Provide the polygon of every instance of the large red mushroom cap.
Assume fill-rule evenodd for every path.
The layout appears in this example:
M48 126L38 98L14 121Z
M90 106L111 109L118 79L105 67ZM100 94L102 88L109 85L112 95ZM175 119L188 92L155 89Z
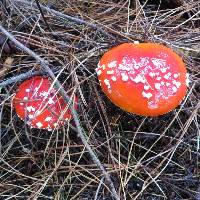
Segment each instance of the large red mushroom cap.
M104 54L99 63L96 71L103 91L109 98L115 104L126 111L145 116L157 116L169 112L179 105L186 93L187 89L187 74L185 65L180 57L173 51L171 49L159 44L151 43L143 43L137 44L129 43L125 43L113 48Z
M18 116L23 120L29 125L34 128L52 130L50 129L60 128L63 124L71 119L71 113L69 109L69 106L53 87L52 83L50 79L42 76L36 76L26 80L20 84L15 95L13 99L13 105ZM74 94L72 101L77 102L77 98ZM74 109L77 109L77 104L74 104Z

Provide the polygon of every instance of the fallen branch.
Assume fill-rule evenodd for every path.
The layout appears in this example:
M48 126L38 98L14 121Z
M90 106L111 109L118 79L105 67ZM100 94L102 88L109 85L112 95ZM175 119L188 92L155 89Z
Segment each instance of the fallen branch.
M71 112L76 125L76 127L78 131L78 135L81 139L83 143L88 151L93 161L98 167L102 173L110 188L112 195L116 200L120 200L120 199L116 191L113 183L110 176L107 172L103 165L101 163L97 156L92 149L88 143L86 138L86 134L84 130L82 129L78 115L72 104L71 103L70 108ZM12 41L22 50L27 53L35 59L38 64L42 67L42 70L46 72L55 82L56 89L57 88L59 88L59 91L62 96L66 102L68 102L70 98L68 96L66 92L59 81L55 79L57 78L49 67L49 62L43 59L34 52L17 40L16 40L14 36L6 30L0 25L0 31L4 34Z
M4 87L10 84L17 82L22 81L28 78L33 76L38 75L47 74L45 73L40 72L36 72L28 71L30 72L23 73L17 76L12 77L8 79L2 80L0 83L0 88L3 87Z

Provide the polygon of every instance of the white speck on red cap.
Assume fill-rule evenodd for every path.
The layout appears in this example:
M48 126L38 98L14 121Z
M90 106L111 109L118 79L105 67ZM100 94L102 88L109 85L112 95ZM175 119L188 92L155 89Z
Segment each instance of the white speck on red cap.
M112 76L111 79L112 81L116 81L118 79L114 76Z
M181 85L181 82L180 82L173 80L172 82L178 89Z
M131 80L136 83L141 83L139 82L144 83L145 83L145 81L144 76L143 78L140 74L136 74L138 75L134 78L131 77Z
M149 76L152 78L154 78L156 75L157 74L153 72L149 72Z
M121 74L122 80L123 81L128 81L129 78L127 74L122 72Z
M165 66L166 64L166 60L163 59L153 58L151 60L154 65L158 68L161 68Z
M38 116L39 115L42 113L42 110L37 110L35 114Z
M99 69L99 71L98 69L96 73L98 74L96 75L101 75L102 73L103 72Z
M180 76L178 74L174 74L174 78L178 78Z
M24 97L23 100L28 100L28 97Z
M108 79L105 79L104 82L105 84L108 88L109 90L111 87L110 83Z
M27 89L24 91L29 92L30 92L30 89Z
M101 69L104 70L105 70L105 65L104 64L102 65L101 66L99 62L98 65L96 69L95 68L96 72Z
M160 90L161 86L161 84L159 83L155 83L155 89Z
M30 114L28 115L29 119L33 119L34 117L34 115Z
M36 125L38 128L42 128L43 124L41 122L37 122Z
M161 77L157 77L156 80L159 80L157 81L161 80Z
M165 74L164 79L169 79L171 76L172 75L171 72L167 72L169 73Z
M47 97L49 94L49 92L43 91L44 92L40 92L40 96Z
M45 121L48 122L53 118L50 116L48 117L47 118L46 116Z
M150 93L146 93L144 90L142 93L142 95L143 97L149 99L153 96L152 93L148 92Z
M111 70L106 72L109 76L110 75L114 74L114 70Z
M177 87L173 86L172 89L173 93L176 93L177 91Z
M149 90L150 88L150 86L148 85L144 85L144 90Z
M27 106L26 108L28 112L29 112L33 111L34 113L35 109L33 106Z
M113 68L117 67L117 61L110 61L112 62L108 63L108 68Z
M152 101L148 102L148 108L153 109L154 109L158 108L158 104Z
M56 127L58 126L58 123L54 123L53 126Z
M166 73L167 69L168 68L162 68L160 70L162 73Z
M137 69L136 70L140 68L141 67L137 64L136 63L133 67L135 68L133 69Z
M149 65L150 61L149 63L149 58L147 57L141 57L140 59L140 63L142 63L138 65L145 66Z

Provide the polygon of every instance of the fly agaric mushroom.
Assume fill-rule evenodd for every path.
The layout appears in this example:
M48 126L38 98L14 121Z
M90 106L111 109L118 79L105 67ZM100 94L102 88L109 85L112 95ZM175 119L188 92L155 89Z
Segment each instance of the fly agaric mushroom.
M69 106L53 87L52 83L49 79L42 76L36 76L26 80L20 84L16 93L13 100L13 105L18 116L33 128L43 129L52 130L50 129L60 128L63 124L71 119L71 113L69 109ZM73 99L74 103L74 109L77 109L77 98L74 94Z
M170 49L162 45L153 43L143 43L137 44L129 43L125 43L113 48L104 54L99 63L97 69L96 69L99 81L104 92L113 103L126 111L145 116L156 116L164 114L172 110L180 104L186 93L188 78L186 68L181 58L174 52Z

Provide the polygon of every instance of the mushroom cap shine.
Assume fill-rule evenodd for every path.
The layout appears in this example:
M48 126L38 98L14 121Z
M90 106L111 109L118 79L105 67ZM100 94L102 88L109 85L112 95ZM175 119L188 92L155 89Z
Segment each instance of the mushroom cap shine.
M144 116L156 116L164 114L172 110L180 104L186 94L187 88L187 73L185 65L181 58L173 51L171 49L159 44L151 43L143 43L137 44L129 43L125 43L113 48L104 54L101 59L96 70L101 87L104 92L113 103L126 111Z
M66 122L71 119L71 113L69 109L69 106L53 87L51 80L45 77L41 76L35 76L31 78L26 80L20 84L15 95L13 99L13 105L18 116L33 128L45 129L49 130L59 128ZM74 94L73 99L77 103L77 98ZM78 104L74 105L74 109L77 109L77 105Z

